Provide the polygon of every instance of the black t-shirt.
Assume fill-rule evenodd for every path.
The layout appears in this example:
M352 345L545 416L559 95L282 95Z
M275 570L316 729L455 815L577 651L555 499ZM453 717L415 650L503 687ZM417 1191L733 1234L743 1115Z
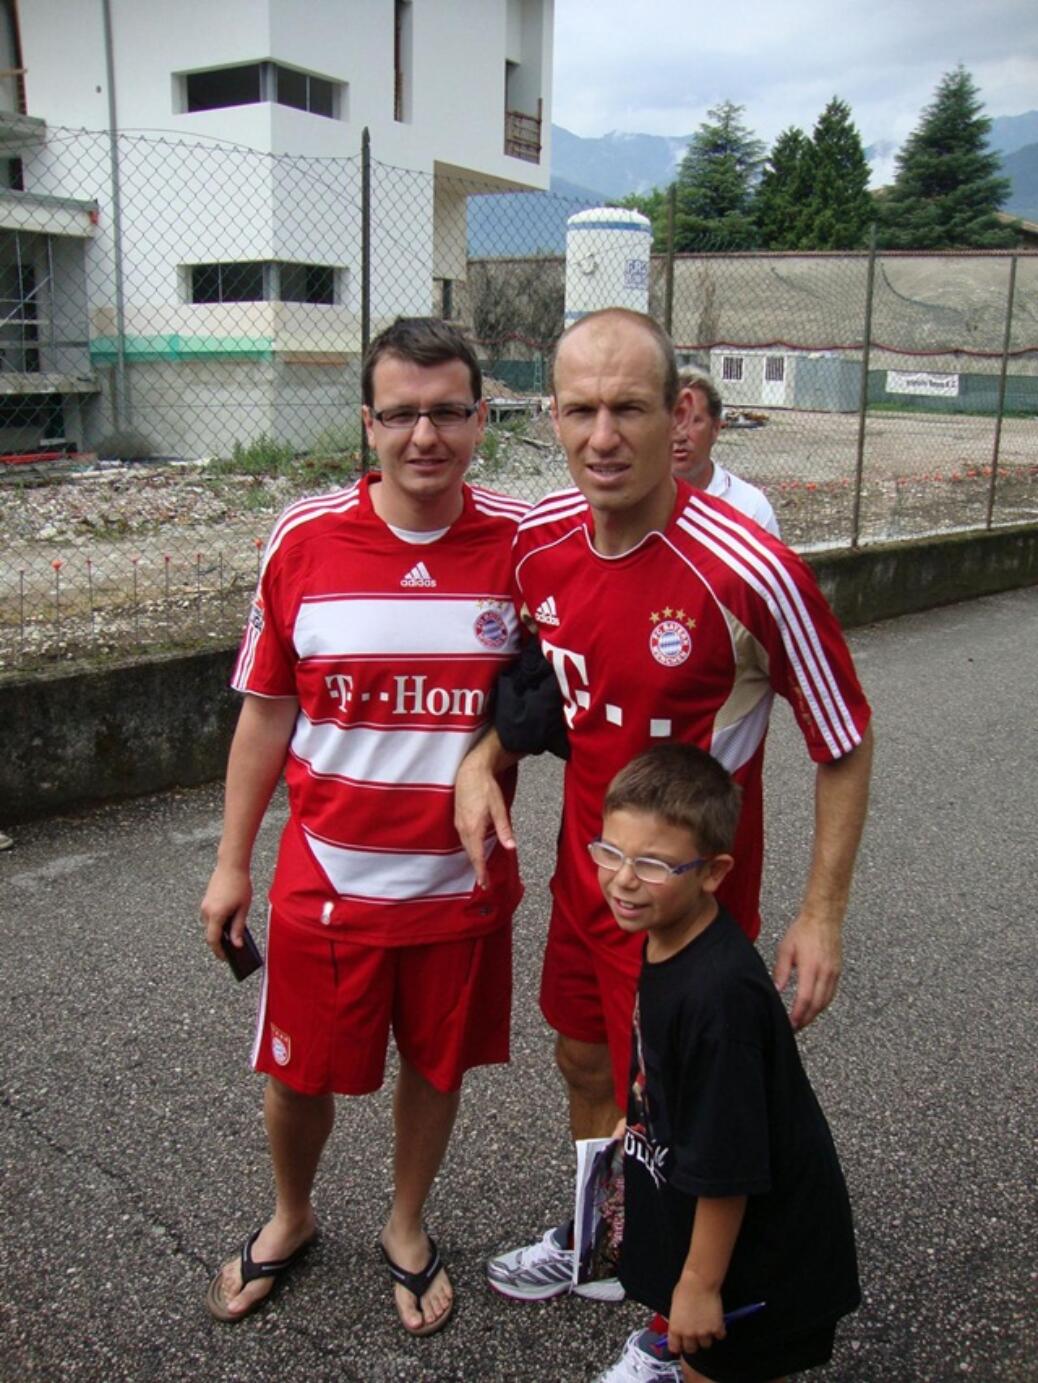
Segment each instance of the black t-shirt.
M854 1309L861 1301L848 1195L828 1126L804 1072L788 1016L759 954L725 911L674 957L660 963L643 962L635 1014L625 1153L625 1227L619 1275L629 1295L666 1315L689 1248L697 1197L748 1196L746 1212L721 1293L725 1311L765 1300L767 1309L739 1323L740 1332L782 1337L832 1320Z

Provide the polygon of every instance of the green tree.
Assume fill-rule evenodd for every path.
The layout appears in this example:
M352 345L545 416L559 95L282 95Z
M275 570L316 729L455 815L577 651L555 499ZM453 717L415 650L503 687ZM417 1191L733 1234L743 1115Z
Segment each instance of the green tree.
M657 252L665 252L667 245L667 212L668 190L656 187L646 194L629 194L614 204L620 207L638 211L647 217L653 225L653 250Z
M764 146L749 130L741 119L743 107L726 101L711 110L688 146L678 173L675 242L677 250L752 248L758 239L752 212L753 192L763 158Z
M849 105L834 96L816 122L803 178L809 190L798 228L800 248L823 250L855 249L865 243L868 229L875 216L875 207L868 190L870 173L859 133L852 120Z
M791 127L781 133L773 146L755 193L753 208L761 246L768 249L799 249L799 224L808 190L805 181L810 153L810 142L799 128Z
M896 179L879 204L882 213L880 243L893 248L945 249L966 247L995 248L1014 244L1013 231L1001 226L994 216L1010 192L1009 179L999 176L1001 158L987 147L991 121L982 114L983 106L976 84L961 65L941 78L932 103L923 111L920 122L898 154Z

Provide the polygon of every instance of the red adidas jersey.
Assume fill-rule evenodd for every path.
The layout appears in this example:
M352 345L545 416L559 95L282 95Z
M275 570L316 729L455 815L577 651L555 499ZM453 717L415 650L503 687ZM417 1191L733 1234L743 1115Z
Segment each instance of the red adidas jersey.
M399 537L373 512L370 476L342 491L294 503L278 519L266 551L259 586L231 682L237 690L267 697L296 696L301 704L284 771L291 804L270 896L277 910L299 921L345 929L352 940L378 945L411 945L486 933L510 917L521 894L515 855L489 842L489 888L475 893L475 877L453 826L453 786L458 765L485 725L489 695L501 667L519 651L520 631L510 591L512 539L529 504L466 485L463 512L446 533L432 543L413 544ZM505 784L510 798L514 773Z
M539 502L519 525L515 552L517 605L532 614L564 695L571 750L566 772L559 859L551 887L557 906L600 945L621 948L642 943L619 930L602 898L585 845L600 832L604 790L617 771L655 740L691 742L712 753L743 787L743 805L731 872L718 895L751 936L757 936L763 847L762 772L764 744L774 692L789 699L813 760L838 759L858 745L871 715L839 626L807 565L783 544L728 504L679 482L676 507L665 531L649 533L633 550L619 557L602 557L592 546L593 516L579 490L560 491Z

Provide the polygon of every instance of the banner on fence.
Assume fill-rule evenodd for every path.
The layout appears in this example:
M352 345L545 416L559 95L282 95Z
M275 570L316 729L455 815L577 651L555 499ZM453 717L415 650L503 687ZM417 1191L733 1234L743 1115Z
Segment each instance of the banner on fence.
M895 394L941 397L957 397L959 393L959 375L946 373L886 371L886 393Z

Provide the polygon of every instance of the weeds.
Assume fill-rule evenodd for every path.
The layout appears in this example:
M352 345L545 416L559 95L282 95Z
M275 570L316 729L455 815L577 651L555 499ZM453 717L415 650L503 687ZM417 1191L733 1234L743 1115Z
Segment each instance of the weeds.
M308 453L301 453L292 445L263 434L247 443L235 442L230 458L217 458L210 462L207 471L211 478L236 475L252 477L258 480L284 478L303 489L326 484L340 484L355 466L360 431L356 427L327 428L319 434Z
M482 459L486 471L493 474L502 470L508 458L510 441L524 435L528 428L529 418L523 414L496 423L488 424L476 454Z
M230 458L218 458L211 462L209 468L210 474L219 475L233 474L270 477L290 474L296 459L295 448L287 443L280 442L264 433L247 444L235 441Z

